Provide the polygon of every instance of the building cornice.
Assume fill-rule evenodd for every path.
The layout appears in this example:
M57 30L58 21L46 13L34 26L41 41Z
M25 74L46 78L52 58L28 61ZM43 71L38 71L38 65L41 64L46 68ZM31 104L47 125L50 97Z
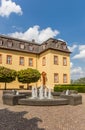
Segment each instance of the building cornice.
M59 40L51 38L40 44L34 42L34 39L33 41L29 41L16 38L8 37L10 36L0 35L0 48L3 49L14 51L24 52L29 53L36 54L40 54L50 49L58 51L67 53L71 53L68 48L66 42Z

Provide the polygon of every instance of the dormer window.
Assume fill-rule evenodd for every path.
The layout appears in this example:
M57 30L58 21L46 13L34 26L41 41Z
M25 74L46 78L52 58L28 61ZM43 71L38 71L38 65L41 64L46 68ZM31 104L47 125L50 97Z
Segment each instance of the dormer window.
M64 50L67 48L66 43L62 43L61 45L61 49L65 49Z
M33 46L31 45L29 45L29 50L32 51L33 50Z
M4 45L3 44L3 42L0 38L0 46Z
M24 49L25 47L25 45L24 44L20 44L20 49Z
M68 47L65 45L63 45L63 49L66 49Z
M59 44L57 42L56 44L56 48L59 48Z
M45 44L43 46L42 44L43 51L46 47L46 45Z
M7 41L7 45L8 47L12 47L13 46L13 42L11 41Z

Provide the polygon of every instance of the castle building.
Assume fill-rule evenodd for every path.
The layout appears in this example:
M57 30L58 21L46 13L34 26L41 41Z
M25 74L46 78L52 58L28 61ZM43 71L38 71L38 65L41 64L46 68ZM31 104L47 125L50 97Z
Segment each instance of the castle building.
M3 66L8 68L13 69L17 71L22 69L31 68L38 69L41 74L41 78L37 83L33 84L29 84L28 88L33 85L38 85L36 86L44 85L48 86L52 88L56 85L54 84L70 84L70 52L65 41L58 40L51 38L41 44L35 43L35 42L33 39L32 42L15 38L10 37L8 36L0 35L0 66ZM23 89L27 88L27 85L25 84L19 83L17 80L7 84L8 89L12 88L16 89L23 88ZM0 83L0 89L3 89L4 87L4 83Z

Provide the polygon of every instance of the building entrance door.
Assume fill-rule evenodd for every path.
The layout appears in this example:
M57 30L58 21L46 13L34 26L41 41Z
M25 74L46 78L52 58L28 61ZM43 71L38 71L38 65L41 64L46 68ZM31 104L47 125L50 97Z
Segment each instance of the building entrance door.
M43 86L46 86L46 82L47 78L46 77L46 73L44 72L42 72L42 82Z

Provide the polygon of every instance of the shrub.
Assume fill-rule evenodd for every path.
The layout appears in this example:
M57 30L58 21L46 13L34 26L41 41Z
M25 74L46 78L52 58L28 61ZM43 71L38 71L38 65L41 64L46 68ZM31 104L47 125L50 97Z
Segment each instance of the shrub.
M85 93L85 85L79 84L70 84L68 85L55 85L54 87L54 91L59 92L61 92L68 89L71 90L75 90L81 93Z

